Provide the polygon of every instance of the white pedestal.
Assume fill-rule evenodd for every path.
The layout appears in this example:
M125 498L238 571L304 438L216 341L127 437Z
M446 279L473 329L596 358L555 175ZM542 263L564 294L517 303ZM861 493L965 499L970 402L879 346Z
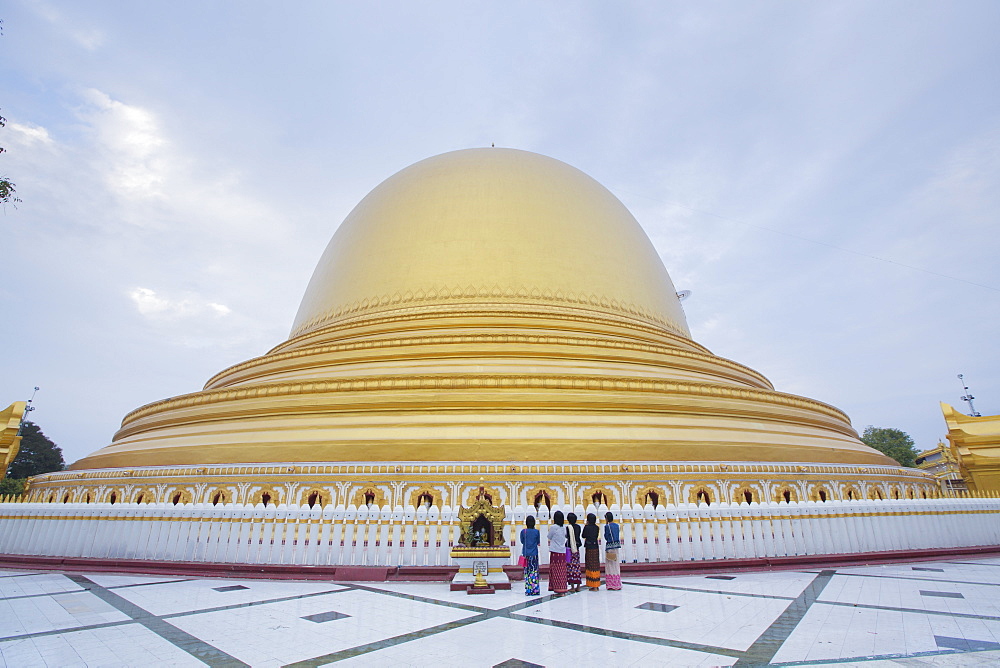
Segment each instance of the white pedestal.
M506 547L457 547L452 550L451 555L459 565L459 572L454 576L450 587L452 591L466 590L476 584L476 573L482 573L487 585L494 589L510 589L511 583L502 567L508 563L510 556L510 550Z

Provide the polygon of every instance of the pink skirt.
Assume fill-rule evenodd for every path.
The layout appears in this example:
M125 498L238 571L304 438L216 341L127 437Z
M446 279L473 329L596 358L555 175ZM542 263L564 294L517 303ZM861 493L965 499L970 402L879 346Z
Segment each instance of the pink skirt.
M619 551L608 549L606 553L605 573L607 589L612 590L620 590L622 587L620 572Z

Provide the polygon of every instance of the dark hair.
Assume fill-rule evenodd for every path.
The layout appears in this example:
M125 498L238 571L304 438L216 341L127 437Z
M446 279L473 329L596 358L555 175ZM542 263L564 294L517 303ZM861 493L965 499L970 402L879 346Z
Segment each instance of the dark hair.
M564 516L562 511L558 510L553 513L552 517L552 521L556 524L560 526L564 525Z
M534 516L530 515L528 515L525 520L525 521L527 528L534 528L535 524L535 520Z
M577 517L575 513L571 512L566 516L567 521L571 524L575 524L577 520Z
M596 524L597 516L593 513L589 513L587 516L587 523L592 525Z
M608 512L605 514L605 518L607 522L613 522L614 518L612 512Z

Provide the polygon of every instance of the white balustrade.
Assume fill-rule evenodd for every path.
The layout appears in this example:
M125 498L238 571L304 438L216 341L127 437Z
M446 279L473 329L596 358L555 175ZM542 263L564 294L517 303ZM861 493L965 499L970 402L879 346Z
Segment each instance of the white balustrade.
M305 506L221 504L31 503L0 502L0 553L124 560L128 559L197 562L321 565L435 566L451 564L450 551L460 537L456 509L451 507ZM990 497L783 502L613 506L609 509L621 526L622 562L659 562L881 552L1000 545L1000 499ZM504 542L511 547L511 564L516 562L521 549L518 536L527 515L533 515L544 539L551 521L548 507L513 507L503 526ZM594 512L603 525L606 505L574 509L580 518ZM543 543L540 556L545 564L549 555Z

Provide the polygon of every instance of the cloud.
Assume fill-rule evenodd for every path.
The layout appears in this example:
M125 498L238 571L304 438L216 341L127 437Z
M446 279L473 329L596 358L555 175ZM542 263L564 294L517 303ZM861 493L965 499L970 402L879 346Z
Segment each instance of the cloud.
M128 295L141 315L152 320L174 320L207 316L214 317L224 317L229 315L233 312L228 306L207 300L195 294L188 294L178 298L172 298L162 295L151 289L142 287L137 287L129 291Z
M8 129L18 134L17 143L22 146L30 146L38 144L51 145L53 141L46 128L29 123L18 123L12 122L7 125Z
M81 116L90 124L106 165L104 176L109 186L117 196L129 198L166 198L166 183L170 178L171 162L168 143L161 131L156 116L148 110L113 99L104 92L94 89L86 89L83 96L88 105L82 109Z
M946 13L896 4L829 6L753 4L734 12L705 8L569 11L561 7L377 12L333 6L267 15L270 39L261 41L256 14L206 6L76 5L34 0L29 6L43 21L6 20L12 54L5 80L4 172L14 179L25 205L5 213L7 301L35 324L32 337L8 327L4 345L24 351L4 372L10 392L46 377L67 379L62 405L45 423L81 456L133 403L191 390L192 384L283 339L311 267L336 225L370 188L398 168L443 150L491 143L535 150L581 168L622 198L648 232L678 288L695 291L684 307L696 339L718 353L757 368L782 388L832 402L866 423L905 427L922 443L935 441L943 427L935 401L958 394L954 374L965 371L986 403L1000 395L995 335L999 302L996 293L834 249L841 248L996 286L996 187L1000 167L996 87L984 86L999 50L992 33L1000 5L965 3ZM111 389L98 409L81 400L107 379L134 377L133 389ZM110 332L133 351L103 358ZM33 276L31 294L10 288Z
M102 30L87 25L77 17L70 19L50 5L43 2L36 2L32 5L36 13L66 35L79 46L88 51L96 51L105 43L105 35Z

